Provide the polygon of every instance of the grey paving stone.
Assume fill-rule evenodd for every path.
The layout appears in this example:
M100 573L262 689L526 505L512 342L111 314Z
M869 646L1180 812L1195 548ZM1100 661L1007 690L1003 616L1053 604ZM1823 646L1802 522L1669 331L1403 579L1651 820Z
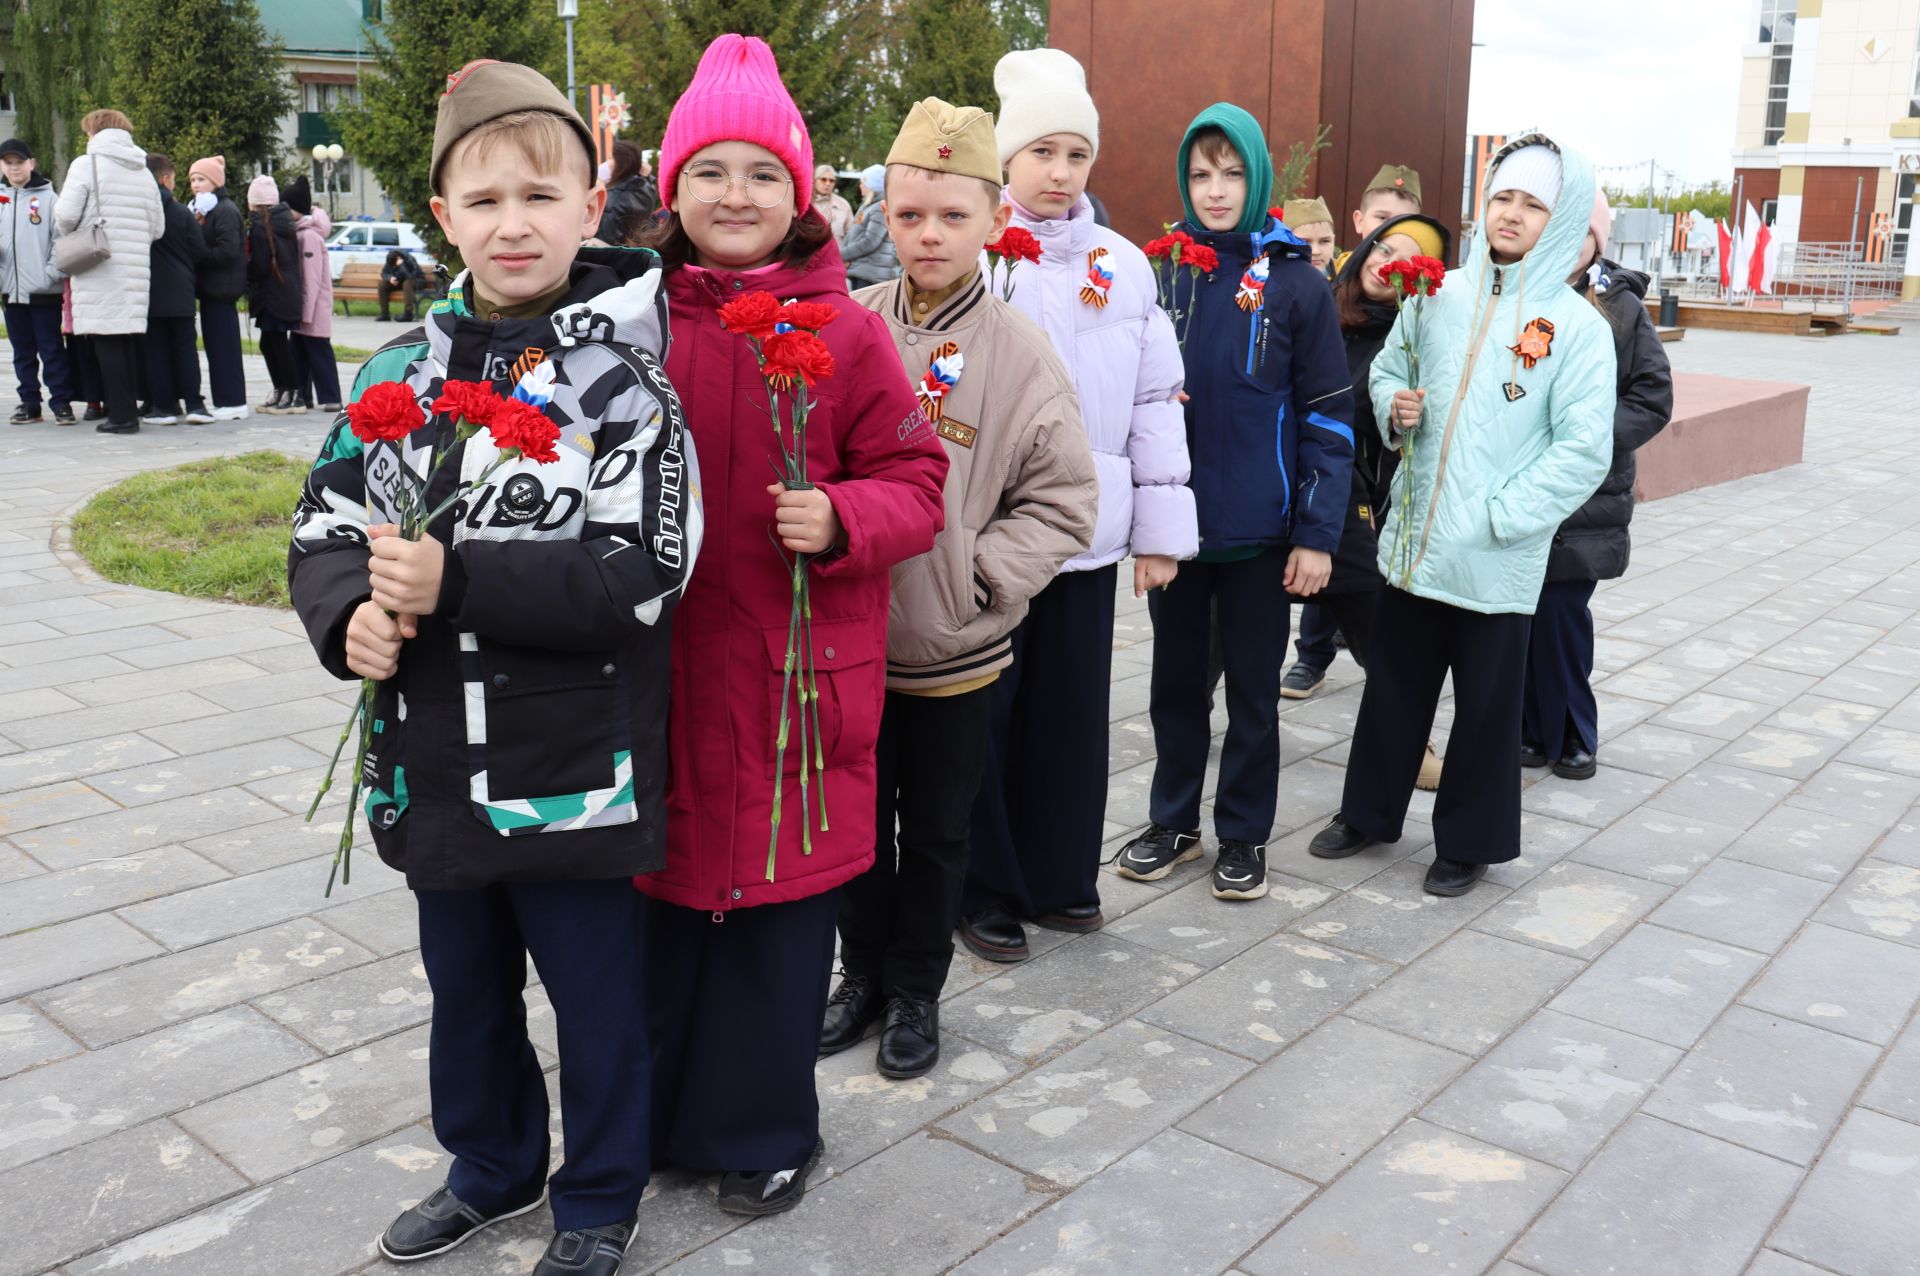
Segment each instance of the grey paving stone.
M79 636L60 636L34 643L11 646L7 650L7 660L12 667L19 668L68 660L89 655L109 655L135 665L139 663L128 656L132 651L178 641L173 635L155 626L131 626L125 628Z
M1397 1131L1240 1264L1252 1276L1447 1276L1485 1270L1567 1179L1557 1170L1416 1120Z
M1770 1246L1835 1271L1893 1273L1910 1270L1916 1250L1920 1250L1920 1210L1913 1207L1920 1190L1920 1127L1856 1108L1808 1178L1770 1242Z
M1893 706L1920 686L1920 675L1876 671L1857 660L1842 667L1813 687L1814 694L1852 703L1885 709Z
M165 636L171 640L131 648L119 654L130 663L142 668L174 667L218 657L248 654L268 649L285 648L301 650L312 661L312 649L304 640L275 629L257 628L204 638L182 639L169 633Z
M1915 1020L1886 1055L1884 1061L1861 1101L1863 1105L1909 1122L1920 1123L1920 1020Z
M10 997L56 985L80 976L108 969L166 950L119 919L108 914L98 914L61 924L34 928L0 939L0 997Z
M374 959L373 954L308 918L159 958L42 992L35 999L66 1028L93 1048L268 994Z
M247 1182L171 1122L162 1120L124 1131L0 1176L0 1226L9 1241L0 1252L0 1275L30 1276L97 1248L196 1209L247 1187Z
M1566 1170L1575 1170L1625 1121L1682 1053L1678 1049L1545 1009L1536 1015L1424 1108L1421 1118Z
M151 899L224 877L223 870L179 847L164 848L97 860L61 871L33 876L0 886L0 935L7 935Z
M1693 769L1653 797L1647 805L1651 808L1743 830L1755 824L1796 787L1791 777L1766 775L1743 768L1709 762Z
M251 1009L239 1007L0 1080L0 1168L12 1168L222 1094L311 1060L315 1053Z
M1815 620L1790 639L1775 646L1755 657L1757 664L1818 676L1826 676L1881 638L1883 633L1876 628L1830 620Z
M1227 902L1213 898L1208 881L1195 881L1107 925L1104 933L1207 967L1216 966L1277 932L1290 922L1333 898L1333 890L1278 874L1270 874L1270 894L1260 900Z
M1835 760L1803 784L1788 801L1793 806L1872 823L1891 824L1920 797L1920 780L1856 766Z
M1280 834L1308 827L1322 827L1339 808L1346 775L1346 769L1313 758L1283 767L1279 780L1279 794L1275 817L1274 834Z
M1850 702L1814 692L1796 698L1767 720L1767 726L1843 742L1851 742L1881 717L1882 710L1871 705Z
M137 625L156 625L207 611L208 604L202 601L167 595L156 595L133 606L104 609L96 612L75 613L49 618L47 623L60 633L77 635L102 632L111 629L123 629Z
M282 674L308 672L316 666L317 660L310 645L302 644L269 647L243 653L243 659L269 673Z
M1397 962L1411 961L1500 901L1508 892L1484 882L1467 895L1449 899L1424 894L1425 868L1404 863L1393 867L1294 924L1290 929L1308 939L1327 942L1363 954Z
M245 743L268 740L307 730L331 726L337 734L349 710L328 697L311 698L236 712L224 712L212 720L184 721L145 729L145 734L181 754L193 754Z
M1335 1017L1180 1123L1184 1131L1316 1182L1329 1182L1469 1064L1467 1057L1344 1017Z
M1884 725L1870 729L1840 755L1846 761L1887 772L1908 776L1920 776L1920 732L1896 729Z
M1832 887L1813 880L1734 861L1719 861L1709 865L1650 916L1650 920L1661 925L1764 953L1771 953L1787 942L1826 897Z
M66 693L89 705L105 705L174 692L203 691L202 698L217 704L221 703L213 693L239 681L266 681L263 671L238 659L213 660L181 667L114 673L61 684Z
M762 1220L710 1244L666 1270L676 1276L731 1272L744 1267L770 1272L832 1271L837 1276L896 1276L904 1272L940 1272L1048 1202L1053 1196L1018 1175L950 1141L915 1137L856 1167L809 1194L807 1209ZM847 1245L848 1236L865 1236L864 1244ZM938 1211L926 1208L930 1200L941 1202Z
M195 718L207 718L221 713L219 707L189 692L179 692L48 715L10 724L9 734L25 748L39 749L79 740L122 734Z
M1177 1131L1166 1131L952 1271L959 1276L1135 1276L1146 1271L1161 1276L1212 1276L1256 1243L1311 1193L1312 1185Z
M1612 824L1662 788L1664 780L1622 769L1603 767L1593 778L1585 781L1571 781L1549 776L1526 790L1522 797L1522 809L1600 829Z
M923 1077L904 1081L885 1079L876 1070L877 1036L870 1036L860 1044L818 1062L815 1072L822 1131L836 1165L854 1164L905 1138L1013 1079L1022 1069L1017 1062L953 1037L943 1040L942 1057L934 1071Z
M1654 723L1644 723L1618 736L1603 741L1600 756L1604 765L1670 779L1674 778L1709 758L1723 746L1717 739Z
M943 1027L1008 1056L1031 1063L1053 1055L1115 1023L1202 973L1203 966L1096 933L1086 936L1030 960L956 998L943 1011Z
M1604 953L1550 1003L1550 1008L1678 1047L1690 1047L1735 997L1764 962L1756 955L1692 936L1643 923Z
M81 708L82 704L52 687L36 688L0 693L0 724L43 715ZM0 635L4 635L10 627L0 627ZM5 641L0 637L0 651L5 649Z
M1720 664L1708 669L1693 669L1656 657L1595 682L1595 687L1614 695L1631 697L1662 705L1669 705L1700 689L1724 671L1725 666Z
M1819 1027L1883 1045L1889 1043L1904 1024L1920 993L1920 950L1825 925L1811 924L1777 957L1764 976L1742 998L1743 1003Z
M270 820L282 814L276 808L240 789L230 788L129 810L122 810L22 833L13 838L16 844L53 869L72 868L109 855L122 856Z
M168 896L123 910L124 917L176 951L298 916L330 902L341 903L399 888L405 879L373 856L355 855L351 883L335 883L331 897L325 895L331 855L225 880L191 890L180 890Z
M239 876L332 855L337 848L345 811L344 799L338 803L330 803L308 824L302 812L186 841L186 847ZM353 866L358 867L378 858L363 819L356 818ZM323 898L319 904L332 907L332 902Z
M1256 1060L1265 1060L1392 974L1393 966L1289 935L1262 944L1139 1011L1138 1018Z
M1076 1186L1183 1117L1249 1071L1247 1062L1166 1031L1129 1020L1080 1045L1046 1065L943 1119L937 1128L1009 1164L1065 1187Z
M1920 867L1920 807L1915 807L1889 829L1885 837L1874 850L1870 858L1874 862L1903 864L1912 867Z
M131 733L99 739L16 752L0 757L0 792L10 792L63 782L161 760L173 756L170 751L142 736Z
M1747 1271L1746 1276L1830 1276L1825 1271L1769 1249L1761 1251Z
M1686 697L1651 718L1652 723L1699 735L1731 741L1767 718L1772 710L1780 701L1776 699L1753 699L1707 690Z
M1634 811L1581 846L1572 856L1575 861L1671 886L1684 881L1710 861L1740 835L1741 830L1705 819L1644 807Z
M1724 748L1714 756L1714 761L1767 774L1786 775L1802 779L1807 778L1838 754L1845 745L1840 740L1763 725L1753 729Z
M1586 958L1598 954L1668 895L1667 887L1582 864L1560 863L1551 867L1472 923L1472 929Z
M1648 1117L1635 1117L1575 1179L1512 1251L1517 1261L1547 1276L1597 1276L1601 1273L1667 1271L1697 1276L1738 1276L1798 1181L1798 1172L1779 1161Z
M432 1011L432 994L418 953L407 953L343 971L291 990L260 997L254 1003L269 1016L332 1055L429 1021Z
M1817 1155L1880 1054L1872 1045L1736 1005L1716 1024L1662 1084L1644 1108L1647 1113L1803 1166Z
M1483 1054L1585 967L1580 959L1468 929L1453 936L1347 1010L1351 1016L1470 1056Z
M325 759L290 740L280 739L244 744L197 755L179 757L88 778L89 785L126 806L140 806L237 784L242 785L325 764Z
M1831 883L1838 881L1860 861L1880 835L1880 827L1783 804L1770 813L1727 848L1723 857Z
M139 1235L68 1267L73 1276L249 1276L336 1276L375 1259L374 1240L394 1216L426 1196L443 1182L449 1160L423 1128L415 1127L388 1140L321 1163L275 1183L229 1199L203 1211Z
M0 796L0 834L13 835L32 829L118 809L117 804L86 783L78 781L64 781L56 784L16 791Z
M314 919L382 956L388 956L419 947L417 902L412 892L405 890L387 892L320 910L313 914ZM967 954L962 950L956 953L956 965Z
M23 1000L0 1005L0 1079L79 1052L84 1048Z

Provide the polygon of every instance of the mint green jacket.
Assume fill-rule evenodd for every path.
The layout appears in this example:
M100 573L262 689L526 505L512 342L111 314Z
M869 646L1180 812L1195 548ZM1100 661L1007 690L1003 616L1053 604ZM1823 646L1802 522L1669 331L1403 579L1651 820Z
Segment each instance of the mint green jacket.
M1562 188L1538 244L1519 262L1505 267L1492 262L1485 232L1475 236L1467 263L1450 271L1438 293L1403 311L1372 365L1369 385L1379 426L1390 447L1404 442L1392 422L1392 394L1423 385L1428 391L1423 422L1411 434L1411 456L1393 480L1390 511L1379 537L1379 567L1387 583L1423 597L1478 612L1533 614L1540 594L1554 532L1604 481L1612 456L1616 385L1615 347L1607 320L1566 283L1582 254L1595 194L1595 177L1583 157L1562 148ZM1552 325L1549 352L1530 368L1513 348L1536 320ZM1490 162L1489 173L1522 144L1553 144L1537 134L1511 141ZM1407 347L1417 351L1417 378Z

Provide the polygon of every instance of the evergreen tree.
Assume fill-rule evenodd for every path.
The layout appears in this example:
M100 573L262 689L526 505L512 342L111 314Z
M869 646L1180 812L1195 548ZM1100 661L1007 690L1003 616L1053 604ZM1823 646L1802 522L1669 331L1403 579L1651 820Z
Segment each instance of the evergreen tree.
M1009 49L1008 38L990 0L919 0L907 13L898 48L899 86L892 115L896 126L913 102L934 95L956 105L971 105L997 112L998 102L993 80L996 63Z
M995 0L994 7L1010 49L1019 50L1048 47L1050 8L1049 0Z
M64 179L67 160L85 144L73 145L79 121L88 110L111 105L107 0L17 0L12 37L14 55L7 66L18 111L16 126L19 136L35 149L40 169L58 183ZM56 120L65 125L65 137L56 136Z
M172 157L184 186L188 166L198 157L225 155L231 182L273 157L280 147L280 123L294 102L279 40L269 36L253 0L112 0L111 64L114 106L130 116L138 145Z
M411 221L434 257L451 268L459 264L430 212L429 164L438 101L445 90L448 76L473 59L488 58L537 66L564 87L564 52L561 26L549 0L388 0L372 67L362 75L360 105L338 113L346 147L376 175L404 218Z

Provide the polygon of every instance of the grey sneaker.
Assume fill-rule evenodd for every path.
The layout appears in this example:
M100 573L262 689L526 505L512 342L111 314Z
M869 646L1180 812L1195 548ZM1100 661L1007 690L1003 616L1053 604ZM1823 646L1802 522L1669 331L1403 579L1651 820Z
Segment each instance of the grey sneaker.
M423 1200L397 1217L378 1240L378 1248L385 1257L396 1262L411 1262L445 1253L493 1224L528 1213L538 1208L545 1200L545 1187L531 1202L490 1216L466 1204L444 1185Z
M581 1230L558 1232L534 1270L533 1276L615 1276L620 1271L625 1253L636 1230L636 1220Z

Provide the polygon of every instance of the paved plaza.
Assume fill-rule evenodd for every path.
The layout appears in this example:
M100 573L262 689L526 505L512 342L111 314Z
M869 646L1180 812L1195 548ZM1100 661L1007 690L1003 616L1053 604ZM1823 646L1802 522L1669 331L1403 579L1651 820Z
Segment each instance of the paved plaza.
M1304 846L1337 804L1362 683L1344 655L1326 692L1283 708L1283 769L1268 899L1228 906L1210 898L1201 862L1151 886L1103 877L1106 930L1077 938L1035 931L1036 958L1011 969L957 957L943 1010L944 1060L933 1076L898 1084L877 1076L871 1042L818 1066L827 1158L798 1211L747 1225L715 1208L712 1180L666 1175L651 1188L627 1270L822 1276L1213 1276L1739 1276L1889 1276L1920 1271L1920 366L1920 329L1901 336L1798 339L1696 331L1670 350L1678 369L1812 383L1806 464L1641 507L1631 573L1595 596L1602 771L1585 784L1528 774L1523 856L1456 901L1422 895L1427 831L1345 861L1311 860ZM264 447L310 456L325 424L314 415L103 437L90 429L0 428L0 1276L392 1276L371 1243L392 1215L438 1186L448 1165L427 1121L428 992L403 882L363 849L350 886L321 897L337 823L300 820L349 702L287 613L184 599L100 582L64 549L63 520L94 491L135 471ZM1108 837L1144 823L1154 747L1146 716L1151 638L1144 607L1124 596L1116 638ZM529 1272L551 1232L543 1209L420 1269L440 1276ZM552 1013L536 987L528 1007L544 1059L554 1067Z

